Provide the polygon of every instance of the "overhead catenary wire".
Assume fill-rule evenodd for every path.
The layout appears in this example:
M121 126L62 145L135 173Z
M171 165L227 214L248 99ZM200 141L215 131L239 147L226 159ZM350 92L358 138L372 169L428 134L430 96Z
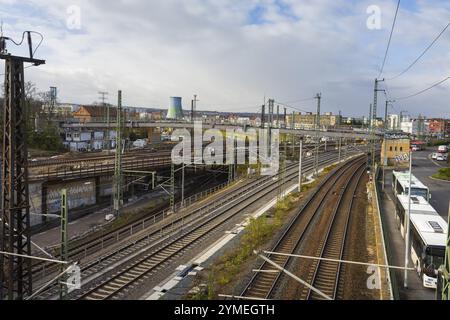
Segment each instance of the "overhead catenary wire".
M450 77L446 77L446 78L440 81L425 89L413 94L406 96L393 99L396 100L396 101L409 99L420 95L432 89L449 80L450 78Z
M426 49L414 60L405 70L393 77L386 80L393 80L405 74L406 73L426 54L442 36L447 30L450 26L450 24L449 22L446 26L439 34L431 43L432 44L428 45Z
M298 111L307 113L312 111L310 111L304 110L285 103L280 103L282 102L275 101L275 103L281 105L290 109L291 109Z
M387 59L391 43L393 34L395 27L398 15L399 8L400 6L401 0L398 0L398 2L394 18L390 34L389 38L388 43L383 61L378 78L380 78L383 73L384 69Z
M20 41L21 42L17 42L13 40L13 39L9 37L6 37L4 38L10 41L17 46L18 46L22 45L25 38L25 35L26 33L35 34L39 35L40 37L41 38L39 43L36 47L33 52L33 56L34 55L41 45L44 39L44 37L40 32L34 31L25 31L22 33L22 37Z

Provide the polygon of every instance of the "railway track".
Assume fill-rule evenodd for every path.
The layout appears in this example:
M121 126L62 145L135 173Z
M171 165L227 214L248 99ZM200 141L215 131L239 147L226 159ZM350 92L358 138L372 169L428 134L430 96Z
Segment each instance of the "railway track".
M92 156L79 155L78 158L51 159L47 159L34 161L28 161L29 168L35 168L48 166L59 165L76 165L82 163L88 163L104 161L111 160L109 161L114 161L115 157L114 152L109 155L90 155ZM158 148L149 148L129 151L123 154L123 159L130 158L141 158L160 153L164 153L170 154L174 145L172 144Z
M68 258L73 261L79 261L104 249L132 236L134 231L144 230L154 224L156 224L164 220L165 213L168 209L167 205L157 207L156 212L151 213L146 217L131 221L125 225L111 230L106 235L102 232L94 237L88 237L86 240L82 239L72 239L69 245L69 254ZM42 277L42 273L47 276L60 271L58 266L48 262L40 261L33 262L33 278ZM187 196L194 195L201 188L194 188L185 193ZM59 246L56 245L45 248L49 251L59 251ZM47 257L41 251L38 251L33 254L40 257ZM209 183L211 178L202 181L202 186ZM59 253L55 253L54 257L59 259ZM77 243L74 246L73 242Z
M341 196L337 210L335 210L334 215L329 225L326 235L320 244L319 249L319 257L332 260L343 260L348 228L353 206L354 196L362 176L366 172L363 165L350 180ZM337 297L338 286L341 273L341 263L327 260L315 261L311 279L309 279L313 287L318 289L325 294L335 300ZM308 288L304 288L302 297L308 300L321 300L323 298Z
M148 278L149 275L163 267L167 262L183 253L187 248L191 247L209 235L215 230L224 225L246 208L250 206L269 194L276 192L279 184L271 179L257 188L253 186L249 187L251 194L244 194L235 198L224 207L214 211L203 217L203 219L198 219L190 226L186 226L187 230L173 239L146 253L135 261L108 277L81 295L79 298L92 300L116 298L122 291L130 289L143 278ZM297 173L294 168L288 173L286 181L290 182L297 179ZM312 163L305 168L311 170L312 168Z
M112 251L103 254L87 263L82 264L82 269L83 279L95 279L98 273L127 258L133 258L133 254L162 243L166 243L173 237L179 234L182 226L188 228L190 223L198 223L200 218L208 217L210 213L228 202L248 196L249 192L254 192L256 187L267 188L268 181L272 182L272 177L265 177L267 178L257 180L230 193L211 204L202 205L188 215L169 220L163 226L157 225L163 222L163 217L159 214L147 218L136 222L131 225L131 229L136 228L142 228L142 231L130 237L126 230L130 230L130 225L117 230L109 236L101 236L96 239L91 239L88 243L84 243L79 246L72 248L69 259L73 261L77 261L88 253L97 253L107 247L121 241L121 247L113 246ZM53 286L37 298L44 299L49 299L54 297L58 292L57 286ZM322 164L327 164L335 161L336 153L332 153L322 155ZM297 168L297 164L294 164L287 168L290 172L290 177L296 180ZM312 159L305 160L305 170L311 169ZM36 274L43 266L36 266ZM58 267L54 271L58 271Z
M358 158L334 170L319 186L316 191L299 210L272 250L272 251L287 254L294 254L305 243L309 241L309 235L321 233L316 229L316 225L321 218L321 214L325 209L329 207L328 199L332 197L339 191L341 195L340 198L342 201L342 195L347 188L349 177L353 177L355 173L365 169L365 159ZM268 299L275 295L277 286L282 278L282 274L271 272L274 268L266 262L258 269L266 272L256 273L242 292L241 296L245 297L263 299ZM273 255L269 257L280 266L287 268L293 260L287 256ZM319 273L314 270L310 276L313 277ZM310 297L310 292L307 292L305 299ZM326 265L322 264L322 270L326 270ZM329 225L333 225L333 218ZM342 187L342 181L346 184ZM320 281L319 276L315 280Z

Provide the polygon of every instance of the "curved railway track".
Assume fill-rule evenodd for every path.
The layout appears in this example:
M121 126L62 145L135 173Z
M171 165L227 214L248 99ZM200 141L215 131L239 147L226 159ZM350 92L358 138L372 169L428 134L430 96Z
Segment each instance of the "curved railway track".
M272 251L287 254L292 254L296 252L302 244L308 241L310 233L317 234L314 230L318 221L327 204L328 200L336 194L340 189L342 195L347 187L348 183L358 170L364 169L365 159L358 158L334 170L321 184L297 213L274 247ZM274 295L277 287L282 277L282 273L265 272L261 272L255 274L242 292L241 296L250 298L269 299ZM274 255L269 257L279 265L285 268L291 263L292 259L288 256ZM271 271L274 269L267 263L263 263L259 269L265 271ZM342 187L342 181L346 182Z
M147 277L155 271L163 267L169 260L180 255L188 248L194 245L209 235L215 230L224 225L239 214L243 210L257 202L262 198L278 190L278 183L273 181L271 178L258 187L252 186L248 186L249 192L237 197L232 197L232 201L228 200L228 204L224 207L214 211L204 217L204 220L197 220L191 228L175 238L156 249L150 250L134 262L130 264L90 289L78 298L82 299L94 300L115 298L123 291L131 288L143 278ZM289 171L286 180L287 183L297 179L298 172L295 170L295 164L293 169ZM312 164L308 164L305 169L312 169Z
M343 260L343 256L345 248L348 228L353 206L354 196L361 180L362 176L365 172L365 168L363 165L352 178L346 186L344 191L341 195L341 198L337 210L335 210L334 215L329 225L326 235L319 245L319 257L332 260ZM313 287L318 289L325 294L335 300L337 297L338 286L341 273L341 263L332 261L322 260L316 261L312 278L309 280ZM303 289L303 297L307 300L311 300L324 299L308 288Z
M160 213L138 221L131 224L131 229L136 228L142 228L142 230L131 237L128 233L130 225L117 230L108 237L100 236L96 239L92 239L87 243L83 243L71 249L70 260L75 261L79 260L81 256L85 256L90 253L94 254L112 244L112 249L104 251L101 255L81 265L82 269L83 279L90 278L97 281L98 273L110 268L115 264L120 265L122 260L133 260L127 258L145 250L155 249L155 246L167 245L173 237L181 236L180 235L181 230L196 226L202 220L198 218L207 218L218 208L229 202L247 198L251 192L258 190L262 191L269 185L273 186L272 191L277 188L276 183L273 183L272 177L266 177L242 186L238 189L226 194L225 197L219 199L211 204L202 205L187 215L182 217L177 217L156 228L154 226L163 221L163 217ZM38 299L47 299L54 298L58 291L58 286L52 286L38 297ZM287 168L288 172L288 182L296 179L298 175L296 163ZM322 165L333 163L336 159L336 153L332 153L322 155ZM312 158L305 160L304 167L305 171L312 168ZM120 246L114 246L115 242L120 242ZM190 239L184 234L181 235L185 239ZM39 272L39 266L36 266L36 272ZM58 268L53 271L57 272ZM225 219L222 224L226 222Z

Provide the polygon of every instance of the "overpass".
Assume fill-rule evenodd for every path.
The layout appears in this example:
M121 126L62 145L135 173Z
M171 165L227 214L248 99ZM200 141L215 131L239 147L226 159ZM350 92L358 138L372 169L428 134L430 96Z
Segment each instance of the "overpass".
M187 129L194 129L194 122L160 121L128 121L125 125L126 128L134 128L138 129L141 128L145 129L158 128ZM344 130L320 130L318 133L319 137L341 138L354 139L369 139L372 137L369 133ZM80 123L66 123L62 125L63 128L68 129L107 129L114 130L116 127L115 123L110 123L108 127L107 122L94 122ZM312 130L281 128L279 128L281 134L285 134L297 136L315 136L316 131ZM228 128L242 128L245 126L233 124L202 123L203 129L211 129L213 128L221 130L225 130ZM382 138L380 132L375 135L376 140L381 140ZM246 126L246 128L250 128L259 129L259 127Z

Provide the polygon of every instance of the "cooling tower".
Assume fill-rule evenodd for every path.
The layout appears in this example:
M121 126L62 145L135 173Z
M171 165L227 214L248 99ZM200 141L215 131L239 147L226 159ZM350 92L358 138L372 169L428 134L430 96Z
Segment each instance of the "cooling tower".
M182 103L182 98L180 97L171 97L170 100L170 107L169 107L166 119L173 120L180 120L183 118Z

